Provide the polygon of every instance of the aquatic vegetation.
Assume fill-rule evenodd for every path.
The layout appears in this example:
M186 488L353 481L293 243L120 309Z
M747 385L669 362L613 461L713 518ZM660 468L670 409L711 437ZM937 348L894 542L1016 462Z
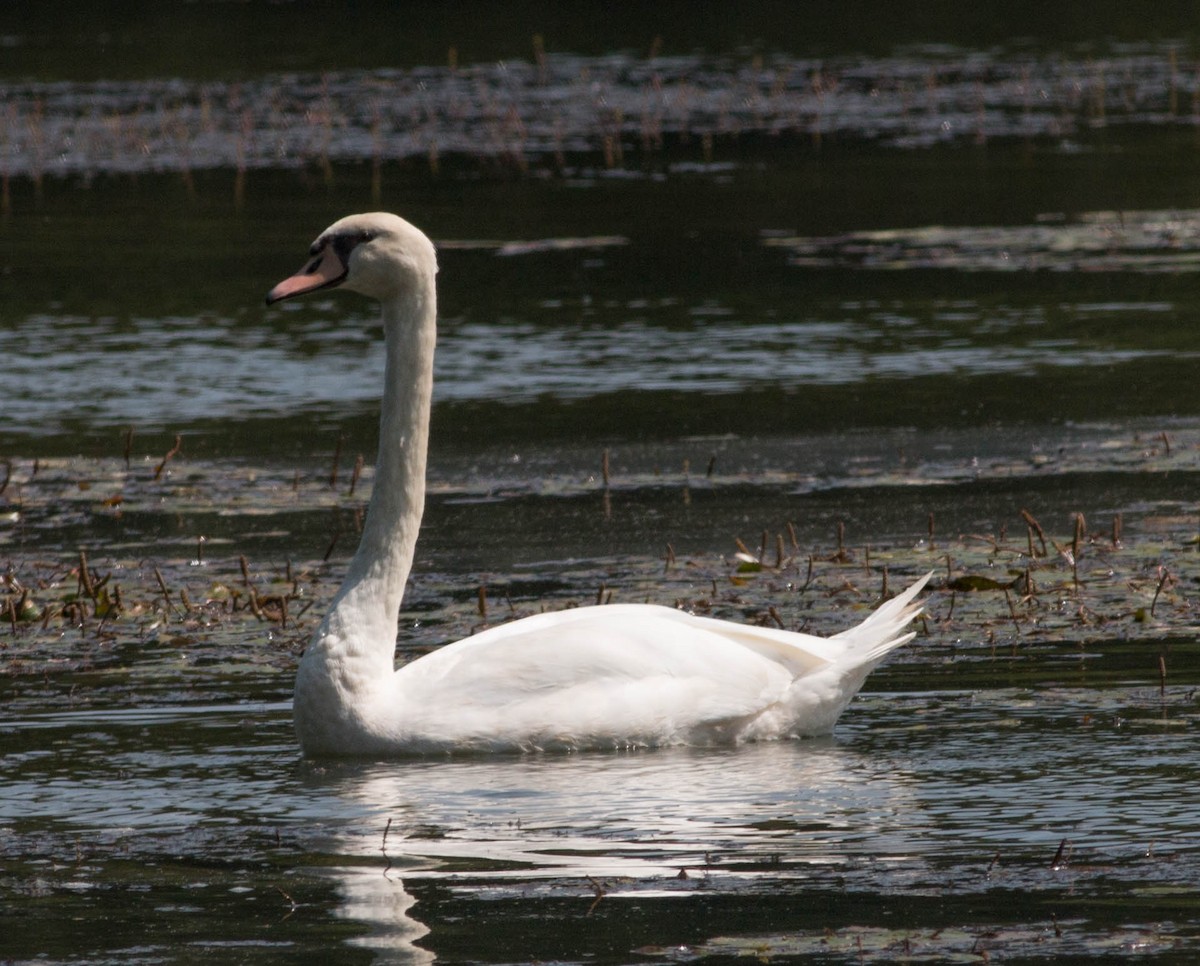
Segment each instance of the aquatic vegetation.
M241 199L248 169L312 167L328 183L338 162L369 161L378 195L383 160L419 159L435 177L456 158L516 171L574 168L582 156L601 170L636 168L682 142L698 146L686 154L707 167L723 145L752 137L791 140L815 149L824 141L853 139L903 149L1015 139L1048 139L1070 150L1074 140L1106 127L1196 125L1196 65L1180 58L1176 46L1163 44L1087 57L930 48L883 57L736 57L543 54L536 62L514 60L471 65L268 75L232 82L167 79L73 83L10 83L0 121L0 166L8 175L31 177L177 171L194 195L193 171L220 167L238 172Z
M829 633L926 569L936 574L919 641L893 660L897 671L930 663L1021 659L1034 665L1042 656L1153 642L1137 674L1146 684L1176 682L1168 643L1196 621L1191 586L1198 525L1190 501L1167 498L1057 515L1045 524L1027 509L997 516L990 532L948 532L937 511L943 487L992 484L1019 491L1023 479L1128 478L1134 490L1144 473L1195 475L1200 449L1189 435L1122 436L1101 432L1049 455L1017 460L856 460L835 480L787 473L725 474L715 456L704 475L631 472L602 454L603 473L591 481L576 474L525 480L521 465L509 466L510 478L432 479L429 513L434 531L482 539L478 574L446 570L460 538L447 539L416 577L399 628L401 654L417 653L485 626L529 613L593 602L648 600L724 618ZM336 448L332 467L312 471L187 458L178 439L166 456L142 461L57 459L9 463L2 542L9 554L0 603L0 637L7 679L59 679L71 690L76 672L125 666L136 653L139 677L165 659L173 676L184 665L277 669L279 696L287 695L295 659L337 584L341 562L353 546L372 481L359 456L348 477L337 472L349 457ZM653 555L621 551L619 538L589 544L594 526L623 531L650 511L663 538ZM845 523L863 501L909 506L907 522L873 533ZM523 537L528 547L487 562L492 541L507 542L512 513L540 519ZM756 514L774 514L750 533L740 509L751 492ZM672 533L676 511L704 534ZM571 519L571 534L554 521ZM85 700L106 700L103 688Z

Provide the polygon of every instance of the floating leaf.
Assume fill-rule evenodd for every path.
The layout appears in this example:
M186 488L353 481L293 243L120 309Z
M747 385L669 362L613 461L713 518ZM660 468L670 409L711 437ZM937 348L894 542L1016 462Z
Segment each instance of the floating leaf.
M102 619L115 616L120 612L121 608L115 594L111 596L106 585L98 589L94 600L95 616Z
M41 616L41 610L30 597L24 596L21 600L14 605L16 620L24 622L30 622L38 620Z
M989 577L978 575L964 575L948 581L946 588L953 591L971 592L991 590L996 591L1002 591L1012 586L1014 582L1004 583Z

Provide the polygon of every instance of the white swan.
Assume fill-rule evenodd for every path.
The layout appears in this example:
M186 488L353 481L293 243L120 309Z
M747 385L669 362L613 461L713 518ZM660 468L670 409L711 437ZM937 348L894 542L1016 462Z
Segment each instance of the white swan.
M592 606L540 614L484 631L394 669L394 653L398 614L422 519L436 326L435 249L423 232L393 214L375 213L342 218L319 236L303 269L271 289L267 303L339 285L381 301L386 343L386 364L376 476L360 544L338 593L299 664L293 715L302 750L309 756L380 756L437 752L604 748L721 743L827 733L878 661L914 635L902 631L921 608L912 601L927 577L875 610L862 624L828 639L698 617L659 605Z

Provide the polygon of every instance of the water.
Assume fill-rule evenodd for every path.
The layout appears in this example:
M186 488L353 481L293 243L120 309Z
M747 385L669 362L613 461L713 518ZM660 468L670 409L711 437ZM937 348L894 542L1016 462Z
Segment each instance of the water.
M835 739L738 749L317 766L296 764L286 709L280 703L36 714L6 725L3 813L11 896L34 915L9 920L6 943L23 956L39 946L55 960L154 962L250 944L266 962L327 955L330 942L371 950L387 961L536 958L695 956L723 942L817 951L839 933L868 928L868 954L888 959L905 939L941 958L983 948L1000 957L1130 952L1165 953L1189 943L1197 842L1186 794L1196 779L1190 736L1195 704L1177 694L1161 701L1149 692L1074 685L1057 688L872 694L859 702ZM45 915L65 923L51 941L39 921Z
M1160 33L1092 11L1086 29L1029 10L1004 31L960 17L806 24L788 41L779 9L750 3L724 23L630 20L623 35L513 14L507 37L454 17L405 44L332 30L319 48L278 11L187 4L172 32L145 16L116 31L59 23L49 11L1 27L8 63L1 118L0 707L0 955L17 962L187 962L216 953L230 961L656 962L750 955L825 961L1192 961L1197 944L1195 580L1200 413L1192 387L1197 351L1194 24L1165 10ZM884 589L936 571L919 639L875 673L829 739L734 749L317 765L299 760L288 712L295 661L344 570L369 492L382 352L374 307L350 295L263 307L262 297L334 217L379 206L402 212L439 242L441 307L429 507L399 631L402 661L509 616L604 599L669 603L726 618L833 632L862 617ZM168 35L232 37L224 17L279 42L252 58L226 42L164 60ZM81 551L98 590L81 586ZM742 568L737 539L762 568Z

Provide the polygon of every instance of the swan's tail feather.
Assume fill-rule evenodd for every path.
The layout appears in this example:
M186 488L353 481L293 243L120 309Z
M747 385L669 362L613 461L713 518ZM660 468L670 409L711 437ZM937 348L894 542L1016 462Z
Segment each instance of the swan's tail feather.
M921 591L932 576L932 571L915 582L907 589L879 607L860 624L833 636L832 640L846 640L850 645L844 653L854 664L871 666L891 651L915 637L915 631L902 632L923 609L923 603L915 600L916 595Z

